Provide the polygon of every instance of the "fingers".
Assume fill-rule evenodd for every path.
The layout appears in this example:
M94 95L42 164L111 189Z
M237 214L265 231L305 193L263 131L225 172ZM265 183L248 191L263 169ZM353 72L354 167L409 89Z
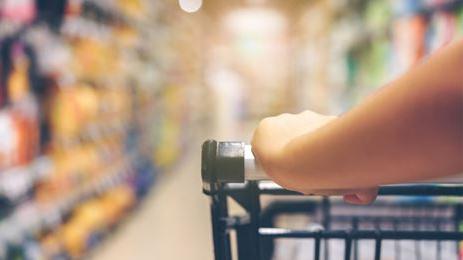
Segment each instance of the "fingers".
M366 205L374 202L377 196L378 192L378 187L358 190L344 190L340 189L328 190L313 190L301 192L307 195L330 196L342 195L345 202L352 204L359 205Z
M308 195L327 196L339 196L343 195L350 194L357 192L359 190L355 190L347 189L349 190L343 189L337 189L319 190L315 190L311 189L313 190L306 190L302 192L303 194Z
M364 189L351 194L347 194L343 196L343 198L345 202L357 205L366 205L371 203L374 202L377 196L378 192L378 188L376 187L374 188Z

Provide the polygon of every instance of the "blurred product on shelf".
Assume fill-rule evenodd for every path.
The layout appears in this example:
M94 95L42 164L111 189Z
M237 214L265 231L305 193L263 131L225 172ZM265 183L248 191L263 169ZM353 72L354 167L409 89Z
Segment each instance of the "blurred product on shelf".
M398 76L431 52L435 51L463 34L462 20L463 6L463 1L458 0L440 1L420 1L412 0L402 1L383 0L379 1L365 1L362 7L354 11L356 17L360 17L361 21L348 21L350 26L360 26L359 30L348 30L354 33L350 37L356 39L343 48L342 52L337 53L337 58L345 60L345 81L339 89L343 89L338 96L339 100L334 103L333 111L344 111L371 93L380 86ZM346 28L345 19L333 24L334 28L339 27ZM335 107L342 103L342 107Z
M336 2L324 1L316 1L312 4L307 4L297 19L300 25L295 27L298 33L294 38L297 45L297 83L295 87L298 97L296 101L301 109L311 109L319 112L338 114L344 112L381 86L395 78L430 53L463 35L462 17L463 5L462 0L381 0L375 1L353 0Z
M159 36L157 32L163 25L161 16L156 13L159 4L137 0L100 1L92 0L24 0L20 1L4 0L0 5L0 259L65 259L82 257L98 244L106 234L110 233L150 190L159 168L169 167L178 160L184 147L188 118L185 88L181 87L192 76L191 67L177 72L182 59L168 50L169 36ZM156 76L170 70L170 76L161 78ZM151 44L160 44L154 50Z

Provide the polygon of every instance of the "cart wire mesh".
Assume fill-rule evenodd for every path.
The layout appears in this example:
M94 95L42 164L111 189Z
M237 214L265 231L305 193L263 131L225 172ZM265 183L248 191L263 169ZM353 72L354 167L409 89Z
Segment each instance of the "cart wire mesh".
M460 198L463 194L463 186L452 184L423 184L386 186L380 188L378 200L371 205L365 206L348 205L338 198L311 196L303 196L295 192L286 190L271 182L265 181L250 181L243 184L213 183L210 189L203 190L210 197L215 259L237 259L241 260L254 259L299 259L293 254L278 258L279 247L291 244L282 242L291 239L293 245L298 245L303 259L451 259L461 259L460 242L463 238L463 234L460 229L463 213L463 205ZM281 226L279 219L294 215L306 216L306 225L298 228ZM230 198L235 201L244 209L244 214L230 216L228 206ZM279 198L266 203L262 203L262 197L275 197ZM232 238L236 244L236 249L232 250L231 242ZM301 240L299 244L292 240Z

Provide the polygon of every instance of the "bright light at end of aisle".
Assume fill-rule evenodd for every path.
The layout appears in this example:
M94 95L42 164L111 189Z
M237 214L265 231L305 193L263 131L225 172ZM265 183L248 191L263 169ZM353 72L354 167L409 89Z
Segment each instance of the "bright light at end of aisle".
M192 13L197 11L201 8L203 0L179 0L179 5L182 10L189 13Z

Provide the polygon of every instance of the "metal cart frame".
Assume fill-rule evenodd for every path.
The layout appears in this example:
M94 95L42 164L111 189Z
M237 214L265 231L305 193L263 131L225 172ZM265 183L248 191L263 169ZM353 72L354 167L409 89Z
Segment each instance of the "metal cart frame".
M365 230L358 228L360 221L377 221L386 220L395 223L402 221L417 221L418 217L401 217L387 216L372 218L364 217L336 216L332 215L332 208L341 202L326 197L316 200L312 199L300 200L275 201L263 207L261 203L261 197L268 195L284 196L295 195L302 196L298 193L286 190L271 182L265 181L247 181L240 183L233 183L229 176L235 170L239 176L244 165L242 152L231 149L224 151L218 142L211 140L204 143L202 149L202 166L203 192L210 197L210 203L215 260L227 260L232 259L232 254L241 260L271 259L273 251L275 239L286 238L299 238L312 239L314 247L313 259L329 259L328 243L321 243L332 239L342 239L344 243L344 259L358 259L358 242L362 240L374 240L374 259L381 259L382 244L383 240L414 240L455 241L457 250L459 250L459 241L463 240L463 233L459 229L460 223L463 219L463 206L462 202L442 203L415 202L405 203L397 206L426 207L431 205L437 209L446 207L452 213L448 216L442 217L429 216L419 217L419 221L428 223L436 228L432 230L383 230L377 227L373 229ZM409 184L380 187L379 197L394 196L454 196L459 197L463 196L463 186L456 184ZM321 228L314 230L303 229L297 230L274 227L274 220L278 215L290 213L303 213L310 214L316 211L321 213ZM247 213L240 216L230 216L228 208L228 198L234 199ZM331 224L336 221L346 221L351 223L351 228L339 230L331 228ZM237 252L232 252L230 231L236 231ZM442 223L452 226L450 230L443 230L439 228ZM436 246L441 246L439 241ZM440 259L439 253L436 258Z

